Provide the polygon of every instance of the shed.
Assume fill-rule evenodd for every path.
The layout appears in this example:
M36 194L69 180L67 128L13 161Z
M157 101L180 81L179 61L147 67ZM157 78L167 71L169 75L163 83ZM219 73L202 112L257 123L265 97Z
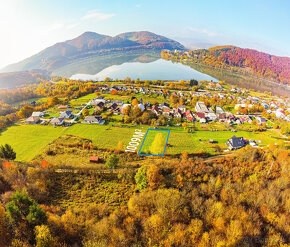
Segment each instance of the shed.
M98 163L99 161L99 157L97 156L91 156L90 158L90 162L93 163Z

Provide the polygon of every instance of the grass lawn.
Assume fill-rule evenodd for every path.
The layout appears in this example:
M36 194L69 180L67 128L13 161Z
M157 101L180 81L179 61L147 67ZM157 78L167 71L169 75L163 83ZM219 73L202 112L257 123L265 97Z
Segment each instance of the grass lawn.
M16 152L18 161L29 161L44 151L45 147L60 136L65 135L72 135L90 139L98 148L109 148L113 149L117 148L118 142L122 141L124 150L133 136L135 129L141 129L146 133L148 126L140 126L124 128L120 127L114 127L106 125L96 125L92 124L88 125L84 124L77 124L67 128L63 127L58 127L35 125L15 125L8 128L0 133L0 144L10 144ZM241 136L247 139L260 140L259 146L265 146L272 142L278 143L277 139L270 137L272 135L273 137L273 131L261 132L253 132L239 131L234 133L230 131L196 131L192 133L187 133L181 128L173 127L175 128L165 128L171 130L166 151L167 154L180 154L184 152L193 153L203 150L212 154L214 154L214 146L219 144L222 148L226 148L225 144L229 138L236 134L237 138ZM209 143L209 139L213 139L216 143L212 144ZM148 136L148 141L150 141L151 136ZM145 144L144 148L149 145ZM200 137L202 141L198 141ZM161 132L167 134L165 131Z
M7 143L11 145L15 151L17 155L16 160L21 161L29 161L44 150L45 146L61 135L67 129L63 128L55 128L51 126L43 126L39 125L35 126L31 125L15 125L8 128L0 133L0 144L2 145Z
M92 94L89 94L85 96L75 99L71 100L70 102L70 106L75 107L75 106L79 106L83 104L87 104L88 102L94 98L96 98L96 96L93 92Z
M156 130L149 130L143 143L142 149L140 150L140 154L146 154L150 153L154 155L163 155L163 154L165 147L167 138L169 134L169 132L168 131ZM156 135L157 135L159 134L161 139L160 142L160 146L156 148L159 150L158 153L152 153L150 150L150 148L152 144L155 139Z

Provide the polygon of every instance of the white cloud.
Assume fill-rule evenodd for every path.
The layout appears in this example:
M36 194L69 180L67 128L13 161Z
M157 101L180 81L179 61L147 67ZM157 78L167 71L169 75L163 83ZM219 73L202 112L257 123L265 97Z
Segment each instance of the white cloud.
M102 21L113 17L114 16L116 15L112 13L113 14L108 14L100 12L96 10L94 10L92 11L87 12L87 14L82 17L81 16L81 20L93 19L100 20Z
M136 8L141 8L141 4L136 4Z

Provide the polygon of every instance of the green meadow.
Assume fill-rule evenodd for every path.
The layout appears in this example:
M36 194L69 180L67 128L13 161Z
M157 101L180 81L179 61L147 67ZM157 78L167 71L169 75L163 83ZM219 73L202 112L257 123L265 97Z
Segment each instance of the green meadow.
M169 131L155 130L148 130L148 132L144 141L142 147L140 151L140 154L146 154L150 153L154 155L159 155L163 154L163 150L165 149L166 141L169 134ZM158 140L161 142L159 144L163 146L157 147L157 149L161 151L157 154L158 153L152 153L150 150L151 147L153 142L154 142L155 138L158 134L162 140Z
M82 124L76 124L70 127L59 127L35 125L15 125L3 130L0 134L0 144L10 144L16 152L18 161L29 161L44 151L47 145L62 135L72 135L90 139L94 145L100 148L105 148L116 149L119 141L123 142L123 150L127 146L134 133L135 129L142 129L145 133L148 128L144 126L128 127L114 127L106 125ZM183 152L194 153L203 150L213 155L215 146L218 145L222 148L226 148L225 142L234 135L238 137L242 136L247 139L251 139L257 141L261 141L258 146L265 146L272 142L278 142L278 140L270 136L274 134L270 131L264 132L253 132L239 131L234 133L230 131L196 131L192 133L187 133L181 128L168 128L170 131L166 154L182 154ZM155 130L157 131L150 131L151 134L147 135L146 140L142 148L143 151L148 149L154 139L155 133L159 132L167 136L168 132ZM209 140L213 139L214 143L210 145Z

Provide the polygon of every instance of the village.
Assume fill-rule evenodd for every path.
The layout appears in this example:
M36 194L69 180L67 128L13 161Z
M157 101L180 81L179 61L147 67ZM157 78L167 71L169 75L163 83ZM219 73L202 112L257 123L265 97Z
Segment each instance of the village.
M42 112L33 112L31 116L25 120L25 123L31 125L42 125L63 126L68 127L74 124L120 125L124 124L141 125L139 124L149 125L155 128L168 128L172 127L183 128L188 132L202 130L217 131L221 131L225 130L235 132L238 130L255 131L266 131L270 129L277 129L281 123L290 121L289 114L289 100L286 98L280 98L270 95L265 94L261 96L254 92L226 85L222 82L218 83L204 81L199 83L195 91L186 89L175 89L180 83L169 82L162 86L143 87L128 84L113 84L111 85L103 84L92 94L79 99L75 99L63 105L59 105L52 109ZM259 145L259 140L248 140L242 136L236 137L233 132L233 137L228 140L227 145L229 150L238 149L243 147L248 144L255 147ZM214 142L214 134L213 132L209 142Z

